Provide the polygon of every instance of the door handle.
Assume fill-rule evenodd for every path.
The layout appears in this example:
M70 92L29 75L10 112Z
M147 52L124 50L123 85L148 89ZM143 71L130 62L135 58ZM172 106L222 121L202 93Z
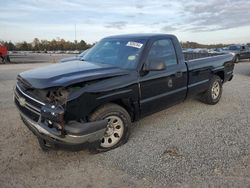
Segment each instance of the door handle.
M183 73L179 71L175 73L175 75L177 78L182 77Z

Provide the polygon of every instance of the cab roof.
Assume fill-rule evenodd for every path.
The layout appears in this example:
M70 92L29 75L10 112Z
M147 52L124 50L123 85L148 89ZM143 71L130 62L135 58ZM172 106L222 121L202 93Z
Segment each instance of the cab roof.
M165 37L172 38L176 36L169 34L164 34L148 33L142 33L140 34L129 34L117 35L105 37L105 39L150 39L160 37Z

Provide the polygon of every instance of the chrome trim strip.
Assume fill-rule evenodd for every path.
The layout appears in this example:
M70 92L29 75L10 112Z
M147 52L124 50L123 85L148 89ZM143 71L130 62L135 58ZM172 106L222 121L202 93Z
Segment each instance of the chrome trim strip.
M189 84L188 87L189 88L199 85L203 84L209 81L209 79L205 79L207 80L204 80L197 82L193 84Z
M31 97L22 91L20 87L19 88L18 84L16 84L17 87L22 94L34 101L42 105L44 105L46 104L42 102L37 100L38 99L35 99Z
M159 99L163 97L165 97L169 95L175 94L176 93L181 92L188 89L186 88L188 87L181 87L181 88L171 91L164 93L151 97L141 100L140 103L141 104L148 102L150 102L154 100Z
M40 111L41 110L39 110L33 106L28 103L26 103L25 107L30 110L39 115L41 114Z
M27 105L24 105L26 106L22 106L27 109L40 116L42 114L34 110ZM19 101L18 100L18 102L19 102Z
M120 91L111 93L111 94L104 95L97 98L98 100L103 99L110 97L114 95L119 95L128 93L132 91L131 89L127 89L127 90Z
M231 58L231 55L233 60L233 58L232 54L228 53L223 53L223 54L211 56L200 58L190 60L187 62L193 62L197 60L205 60L210 59L215 57L219 57L226 56L224 57L228 56L229 58L229 54Z
M29 108L28 109L32 110L31 111L35 110L37 111L33 113L37 113L38 115L38 112L40 116L40 109L32 105L31 104L26 102L26 105L23 107L29 106L27 107L31 107ZM15 96L15 97L18 101L19 103L19 98L20 98L19 94L15 91L14 90ZM30 109L30 108L34 108L32 109Z

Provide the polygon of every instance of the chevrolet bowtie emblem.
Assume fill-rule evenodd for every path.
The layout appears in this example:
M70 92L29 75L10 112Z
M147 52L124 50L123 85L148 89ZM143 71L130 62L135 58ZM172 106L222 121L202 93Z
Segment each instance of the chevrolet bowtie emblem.
M19 103L21 106L25 106L26 104L26 100L25 99L20 97L19 99Z

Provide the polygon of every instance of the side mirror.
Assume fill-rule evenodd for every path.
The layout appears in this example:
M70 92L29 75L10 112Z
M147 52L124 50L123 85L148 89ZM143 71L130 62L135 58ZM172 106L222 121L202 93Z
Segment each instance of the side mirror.
M148 65L146 69L148 71L161 71L166 69L166 66L164 61L160 60L150 60L149 62L148 60Z

